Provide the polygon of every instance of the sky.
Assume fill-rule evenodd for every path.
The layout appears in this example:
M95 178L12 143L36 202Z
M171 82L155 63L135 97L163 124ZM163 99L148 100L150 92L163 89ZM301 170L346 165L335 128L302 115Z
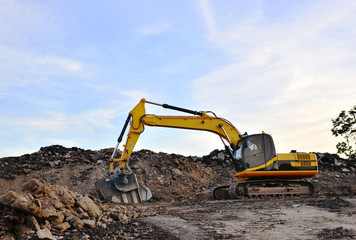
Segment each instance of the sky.
M304 152L323 152L336 153L336 143L342 140L331 135L331 119L336 118L341 111L351 109L356 103L356 1L334 0L303 0L297 1L275 0L254 0L250 1L228 0L219 1L207 0L153 0L107 1L82 0L74 1L0 0L0 157L16 156L37 151L42 147L57 144L65 146L96 150L114 147L129 111L143 98L153 102L164 103L194 110L211 111L233 123L240 131L251 134L264 132L272 134L278 154L293 150ZM135 150L148 149L153 151L198 156L208 155L213 150L223 148L220 138L212 133L187 130L147 127L137 143ZM147 105L147 113L166 115L185 115L183 113Z

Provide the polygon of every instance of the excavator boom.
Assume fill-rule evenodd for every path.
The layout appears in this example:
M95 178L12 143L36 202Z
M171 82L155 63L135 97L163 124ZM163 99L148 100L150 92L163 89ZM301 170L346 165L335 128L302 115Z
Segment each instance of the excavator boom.
M115 158L112 156L109 169L112 170L115 162L119 162L121 168L125 168L129 158L131 155L140 135L144 130L145 126L153 126L185 129L198 130L211 132L216 134L226 141L230 146L232 152L241 138L241 133L228 121L224 119L209 115L205 112L194 111L165 104L162 105L141 99L141 101L131 110L118 140L118 144L120 143L129 121L131 120L130 127L123 153L120 158ZM174 110L193 114L198 116L163 116L151 114L146 114L145 107L145 103L153 104ZM117 146L113 154L115 155L118 145Z

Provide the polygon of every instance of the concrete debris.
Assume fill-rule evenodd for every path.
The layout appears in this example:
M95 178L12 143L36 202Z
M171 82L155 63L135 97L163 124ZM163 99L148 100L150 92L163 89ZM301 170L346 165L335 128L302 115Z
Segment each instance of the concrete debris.
M65 186L53 185L43 183L36 179L32 179L23 185L24 192L18 193L11 191L0 196L0 205L14 209L16 211L15 215L12 219L16 225L17 235L28 236L35 233L39 239L58 239L52 233L66 232L69 229L80 231L86 228L92 229L97 226L105 227L106 225L114 221L107 213L103 214L101 203L97 199L95 200L86 195L82 195L71 191ZM125 207L116 206L112 211L116 216L115 221L123 224L127 224L138 217L137 211L130 211ZM39 207L37 202L41 202Z

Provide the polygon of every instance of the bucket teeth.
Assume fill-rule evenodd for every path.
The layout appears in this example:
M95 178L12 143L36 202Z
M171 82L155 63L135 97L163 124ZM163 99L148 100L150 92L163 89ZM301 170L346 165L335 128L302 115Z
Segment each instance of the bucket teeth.
M132 174L120 174L115 177L107 179L102 179L96 182L95 185L98 195L102 200L107 201L127 203L138 203L143 202L148 200L153 196L149 188L145 186L142 182L138 181L135 174L131 173Z

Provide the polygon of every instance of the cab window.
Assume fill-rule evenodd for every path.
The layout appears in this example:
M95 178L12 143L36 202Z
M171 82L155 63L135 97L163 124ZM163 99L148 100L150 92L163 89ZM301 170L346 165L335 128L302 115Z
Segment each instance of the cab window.
M244 157L245 163L247 168L252 168L265 164L264 143L263 139L263 135L250 135L246 140L244 148Z
M245 163L246 168L253 168L259 166L260 166L266 163L271 159L276 156L276 152L274 146L273 140L271 136L267 134L257 134L255 135L251 135L246 138L244 144L243 155L243 159ZM270 164L269 168L273 168L272 164L271 166Z

